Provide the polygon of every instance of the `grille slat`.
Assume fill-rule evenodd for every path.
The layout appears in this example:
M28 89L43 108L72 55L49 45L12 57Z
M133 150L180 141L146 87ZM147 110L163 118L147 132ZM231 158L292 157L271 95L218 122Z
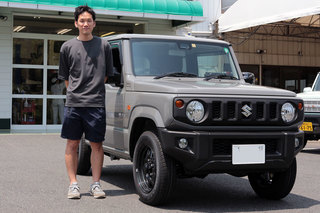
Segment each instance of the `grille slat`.
M215 119L221 119L221 101L215 101L212 103L213 113L212 118Z
M235 119L236 117L235 118L236 112L236 103L232 101L233 102L227 102L227 112L226 110L227 115L227 119Z

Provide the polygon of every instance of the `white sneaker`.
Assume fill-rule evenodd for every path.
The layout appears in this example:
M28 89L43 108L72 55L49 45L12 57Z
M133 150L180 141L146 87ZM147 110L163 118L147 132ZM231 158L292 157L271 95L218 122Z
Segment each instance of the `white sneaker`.
M105 198L106 196L105 192L101 189L101 186L99 182L96 182L92 184L90 188L90 193L93 197L97 199L101 198Z
M69 186L68 195L68 199L80 199L80 189L77 183L75 183L77 182L73 183Z

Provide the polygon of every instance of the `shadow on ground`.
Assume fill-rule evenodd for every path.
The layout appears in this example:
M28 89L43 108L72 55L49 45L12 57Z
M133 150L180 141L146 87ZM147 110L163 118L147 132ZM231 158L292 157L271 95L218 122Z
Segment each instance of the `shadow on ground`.
M290 194L285 198L279 201L273 201L262 199L256 196L246 178L241 178L235 177L225 174L212 174L203 179L196 178L184 179L178 179L176 185L174 192L166 205L156 207L163 210L201 211L202 212L237 212L241 211L245 212L256 211L286 210L295 209L307 209L315 205L319 205L320 201L308 198L300 195ZM132 164L126 165L113 165L104 167L102 173L102 180L118 187L123 190L111 190L107 192L109 196L121 196L136 193L133 181L132 170Z

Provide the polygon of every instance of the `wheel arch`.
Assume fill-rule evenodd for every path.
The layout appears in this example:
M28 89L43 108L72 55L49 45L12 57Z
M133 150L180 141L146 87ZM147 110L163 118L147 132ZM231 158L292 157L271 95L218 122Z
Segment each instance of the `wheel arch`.
M159 134L156 132L158 131L157 128L156 124L152 119L145 117L139 117L134 120L130 133L130 141L129 146L130 157L133 158L134 152L135 147L138 140L141 134L146 131L151 131L155 133L155 134Z

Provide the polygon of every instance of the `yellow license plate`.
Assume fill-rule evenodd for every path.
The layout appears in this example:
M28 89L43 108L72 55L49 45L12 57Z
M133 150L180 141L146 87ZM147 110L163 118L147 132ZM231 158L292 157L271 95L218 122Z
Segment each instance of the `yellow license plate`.
M312 133L313 129L312 122L303 122L302 127L301 125L300 130L308 132L311 131Z

